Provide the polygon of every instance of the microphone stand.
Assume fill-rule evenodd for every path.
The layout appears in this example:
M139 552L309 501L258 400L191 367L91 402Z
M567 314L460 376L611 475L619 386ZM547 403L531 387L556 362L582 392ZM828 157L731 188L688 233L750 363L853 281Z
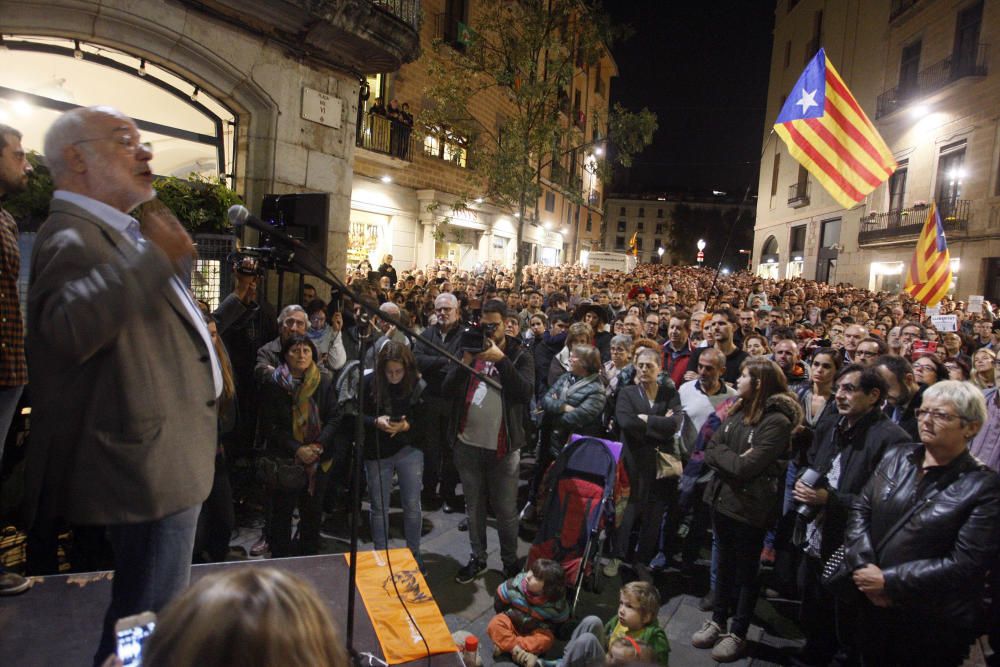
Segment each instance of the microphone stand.
M364 446L364 368L369 338L372 334L372 323L368 317L377 317L388 322L413 338L419 337L414 331L405 325L395 316L381 311L360 296L326 266L324 262L307 246L277 229L267 231L273 241L293 250L287 262L301 273L309 274L347 295L362 308L357 327L359 342L359 369L356 390L358 410L355 419L355 432L354 459L351 476L350 557L346 630L348 651L355 665L361 666L361 657L354 644L355 610L358 540L360 519L360 484ZM502 388L499 382L468 365L438 342L430 338L422 338L421 342L458 365L466 371L501 392Z

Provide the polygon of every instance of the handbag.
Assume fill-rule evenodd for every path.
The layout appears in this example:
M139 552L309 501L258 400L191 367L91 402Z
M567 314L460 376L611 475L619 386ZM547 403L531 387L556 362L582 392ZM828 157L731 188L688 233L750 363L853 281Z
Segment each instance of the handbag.
M304 489L308 482L308 475L305 468L291 459L285 459L268 456L262 456L257 459L256 470L258 479L266 486L271 489L278 489L290 491L296 491Z
M657 450L656 469L656 479L670 479L680 477L683 472L683 463L681 459L670 453L661 450Z

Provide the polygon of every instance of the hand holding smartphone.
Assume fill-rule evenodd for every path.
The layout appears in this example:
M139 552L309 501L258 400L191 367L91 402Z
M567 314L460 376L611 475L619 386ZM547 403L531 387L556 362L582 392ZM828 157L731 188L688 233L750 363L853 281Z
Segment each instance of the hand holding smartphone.
M155 627L156 616L154 612L147 611L139 614L122 618L118 620L115 627L117 646L116 652L124 667L141 667L143 645Z

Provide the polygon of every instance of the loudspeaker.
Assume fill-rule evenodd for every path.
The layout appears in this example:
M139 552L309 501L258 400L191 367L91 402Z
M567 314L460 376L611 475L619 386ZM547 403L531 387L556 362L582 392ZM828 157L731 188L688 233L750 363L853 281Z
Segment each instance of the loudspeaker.
M330 205L330 193L296 193L281 195L265 195L261 209L261 219L306 245L319 259L322 263L326 263L327 236ZM262 236L262 245L267 245L270 240Z

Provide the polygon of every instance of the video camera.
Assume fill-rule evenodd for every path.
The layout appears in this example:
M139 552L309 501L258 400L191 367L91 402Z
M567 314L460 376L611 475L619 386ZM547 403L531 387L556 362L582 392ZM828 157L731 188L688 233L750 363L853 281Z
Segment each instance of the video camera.
M263 277L268 269L282 269L290 263L294 254L293 250L280 247L245 247L228 254L227 261L234 272L242 275Z
M479 325L467 325L462 331L459 345L462 352L472 352L477 353L481 352L487 348L487 340L492 339L500 324L496 323L486 323Z

